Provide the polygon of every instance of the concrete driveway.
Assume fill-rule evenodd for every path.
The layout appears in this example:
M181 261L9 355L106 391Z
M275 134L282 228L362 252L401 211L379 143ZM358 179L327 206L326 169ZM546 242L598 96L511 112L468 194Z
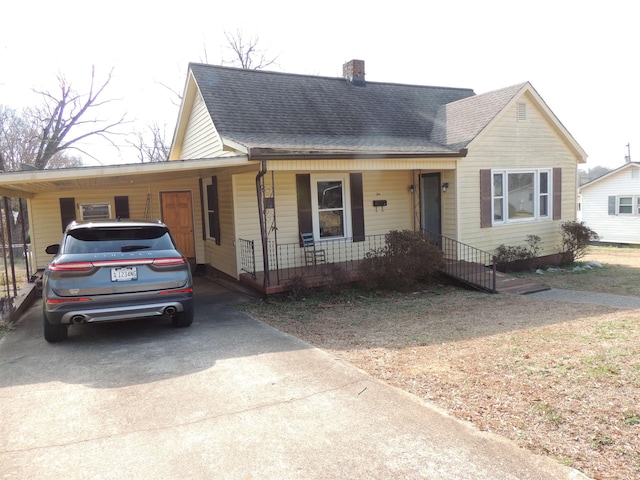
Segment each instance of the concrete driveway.
M51 345L42 338L39 301L27 311L15 330L0 342L0 478L5 479L352 479L570 479L587 478L549 458L533 455L500 437L481 432L424 403L417 398L374 379L354 367L233 309L229 304L242 299L215 283L198 279L195 321L189 329L173 329L167 321L145 321L73 327L67 342Z

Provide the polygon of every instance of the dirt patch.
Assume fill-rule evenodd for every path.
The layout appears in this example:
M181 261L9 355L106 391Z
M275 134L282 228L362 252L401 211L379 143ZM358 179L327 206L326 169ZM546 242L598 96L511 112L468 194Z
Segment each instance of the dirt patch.
M298 302L278 301L242 307L258 318L350 362L377 378L414 394L485 430L500 434L535 452L552 456L596 479L640 478L640 311L548 301L525 296L491 295L442 285L433 289L408 295L367 296L356 294L336 298L316 296ZM551 286L640 296L640 249L593 248L583 261L599 261L604 267L574 273L570 271L530 275Z

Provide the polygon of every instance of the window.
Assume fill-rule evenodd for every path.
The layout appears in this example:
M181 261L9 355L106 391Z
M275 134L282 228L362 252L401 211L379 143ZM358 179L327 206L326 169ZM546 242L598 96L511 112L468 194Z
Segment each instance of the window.
M350 203L348 175L335 174L333 175L311 175L311 189L313 232L316 240L326 240L340 238L346 238L351 236Z
M88 220L107 219L111 218L111 205L108 203L92 203L90 204L80 204L80 214L82 220Z
M493 171L492 196L493 224L510 223L524 221L532 221L550 218L551 206L551 169L536 169L534 170L517 170Z
M629 196L618 197L618 214L624 215L625 214L629 215L634 213L633 212L634 197Z
M608 215L625 215L640 216L640 196L626 195L617 196L613 195L608 197Z
M338 216L338 224L342 225L343 237L347 239L350 234L353 242L361 242L365 240L364 208L363 199L363 175L359 171L346 174L328 174L322 175L296 174L296 195L298 215L298 227L300 235L313 232L315 240L333 238L329 236L320 237L320 217ZM339 184L341 188L335 188L325 194L325 198L320 200L320 204L324 206L322 216L318 210L318 200L320 189L317 182L334 182L331 186L335 187ZM338 197L342 202L342 208L328 205L329 201L336 201ZM328 223L324 223L323 234L328 234L332 225ZM340 198L334 190L341 190ZM324 190L328 187L324 185L320 190ZM333 195L332 199L327 198L327 195Z

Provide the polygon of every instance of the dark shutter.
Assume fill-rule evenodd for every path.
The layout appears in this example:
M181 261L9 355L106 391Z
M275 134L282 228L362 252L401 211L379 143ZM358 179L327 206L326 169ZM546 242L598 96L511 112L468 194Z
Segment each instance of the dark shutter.
M561 168L553 168L553 220L560 220L562 217L562 172Z
M75 198L61 198L59 199L61 215L62 231L64 232L68 224L77 219L76 218Z
M492 227L492 175L490 169L482 169L480 172L480 216L481 228Z
M306 233L313 232L312 210L311 195L311 189L310 174L296 174L296 181L297 202L298 216L298 223L299 233Z
M114 196L115 210L115 218L123 218L127 219L130 218L129 205L128 196Z
M364 210L363 199L363 186L362 173L350 173L350 190L351 208L352 230L353 242L360 242L365 240Z
M616 215L616 196L609 196L608 199L608 215Z
M206 233L205 210L205 202L203 184L203 180L201 177L199 180L200 202L201 211L202 233L202 239L206 241Z
M207 195L209 215L209 228L210 236L214 238L217 245L221 245L220 218L219 211L218 192L217 177L212 175L211 181L212 181L211 185L207 186Z

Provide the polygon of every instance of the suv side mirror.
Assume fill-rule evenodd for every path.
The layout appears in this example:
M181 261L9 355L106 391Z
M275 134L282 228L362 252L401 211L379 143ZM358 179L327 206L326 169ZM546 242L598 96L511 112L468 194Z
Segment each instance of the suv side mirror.
M46 247L45 251L47 254L54 255L58 254L60 247L60 245L58 244L54 244Z

